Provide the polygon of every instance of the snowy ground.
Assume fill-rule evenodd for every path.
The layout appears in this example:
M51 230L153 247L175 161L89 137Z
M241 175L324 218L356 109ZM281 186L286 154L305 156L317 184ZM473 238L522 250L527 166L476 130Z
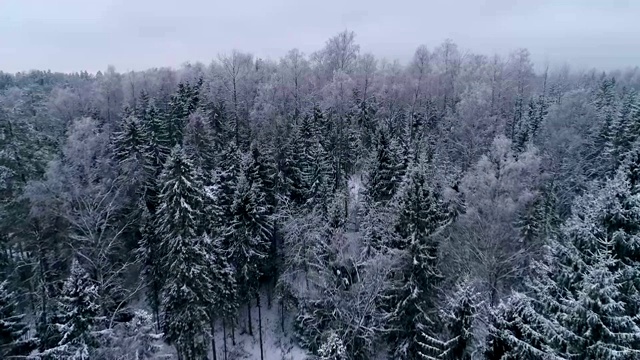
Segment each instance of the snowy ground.
M308 354L303 350L293 343L291 338L292 332L288 323L285 327L285 333L282 332L278 304L274 301L270 310L267 306L267 301L266 296L261 296L264 354L264 360L304 360L308 358ZM246 307L241 309L236 330L236 346L232 346L228 328L227 331L229 337L227 343L229 351L228 360L241 359L261 359L260 354L260 348L258 330L258 311L255 305L252 309L252 315L254 336L249 336L246 332ZM217 359L220 360L224 359L222 335L222 328L220 327L216 332Z

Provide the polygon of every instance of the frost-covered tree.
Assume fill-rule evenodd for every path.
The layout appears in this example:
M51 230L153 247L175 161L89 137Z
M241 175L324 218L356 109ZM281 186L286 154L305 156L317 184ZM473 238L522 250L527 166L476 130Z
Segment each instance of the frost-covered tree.
M446 360L471 360L477 344L475 331L476 333L477 326L476 319L479 314L481 303L479 299L479 294L474 290L472 285L467 280L457 284L455 290L448 298L442 315L442 319L446 333L445 341L442 344L442 352L439 357Z
M165 338L169 343L174 344L183 359L197 359L207 350L203 335L208 325L207 299L211 296L212 286L208 261L208 237L199 235L203 216L201 212L204 201L204 196L200 173L191 160L180 146L175 146L160 178L162 189L159 197L160 204L156 217L156 235L160 241L160 250L156 259L160 264L160 270L165 277L162 282L162 326Z
M185 150L194 161L195 166L201 169L204 173L208 174L214 170L215 166L215 161L214 136L209 124L205 116L202 112L195 112L189 116L188 122L186 123L183 144Z
M399 169L399 165L391 149L391 142L384 130L380 130L377 136L375 151L372 159L368 176L367 189L367 194L373 203L386 203L394 196L396 189L401 180L401 175Z
M78 261L74 259L71 267L70 274L64 284L61 295L58 299L58 311L59 315L51 325L59 335L59 342L52 348L45 349L42 353L46 359L68 359L87 360L92 359L98 346L98 330L100 330L100 321L97 289Z
M232 267L227 258L228 255L223 246L220 237L212 239L205 239L205 243L208 244L208 263L210 274L212 287L211 298L207 299L210 305L210 311L209 315L212 346L212 351L216 354L215 333L215 328L217 320L221 320L226 331L226 323L233 318L237 310L237 288L234 268ZM226 333L223 339L226 353Z
M257 295L259 279L262 275L263 266L268 254L272 229L268 206L260 182L250 182L247 164L247 158L243 165L243 171L238 179L231 209L231 221L226 225L225 236L229 245L229 254L230 260L236 269L236 276L240 299L250 305L250 301ZM248 309L249 333L252 334L251 317L250 307Z
M547 359L562 359L552 347L552 339L547 337L547 333L541 331L539 315L533 309L527 297L516 293L491 311L484 353L486 360Z
M162 325L164 336L167 341L175 346L182 359L189 360L201 359L206 353L207 347L205 334L210 323L208 319L212 299L214 295L213 282L207 250L210 245L208 236L190 237L183 237L182 233L165 240L167 251L165 256L172 260L166 270L168 274L163 290L162 299L163 320Z
M26 356L36 345L34 340L25 338L28 331L28 326L25 320L25 314L19 314L17 298L15 292L10 291L8 281L0 282L0 355L4 358L10 359L13 357Z
M326 341L322 345L318 351L321 360L347 360L346 349L342 341L339 337L335 332L331 332L327 337Z
M460 215L452 230L452 241L447 243L446 252L453 255L454 263L461 267L456 270L475 274L484 282L486 293L492 304L497 304L502 294L510 288L511 282L526 270L530 259L540 249L538 244L526 244L522 242L516 225L519 214L537 197L536 187L540 177L540 159L534 147L517 156L512 150L512 142L501 135L495 139L490 152L481 158L471 171L466 174L459 185L464 196L466 212Z

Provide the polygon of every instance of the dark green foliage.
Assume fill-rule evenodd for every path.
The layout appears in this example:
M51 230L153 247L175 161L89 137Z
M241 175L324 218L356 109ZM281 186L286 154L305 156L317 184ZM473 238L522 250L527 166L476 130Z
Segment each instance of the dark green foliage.
M101 320L98 316L99 308L97 302L98 296L96 288L85 271L77 260L73 260L70 274L65 282L58 301L57 313L51 320L50 327L59 334L59 340L54 347L44 349L45 358L79 359L90 359L99 345L97 331L100 327Z
M28 329L24 314L19 314L17 299L15 293L10 291L8 287L8 281L0 282L0 356L4 359L10 359L15 356L15 357L28 355L35 347L36 343L35 339L25 339Z
M397 187L401 180L400 166L395 158L391 148L391 143L385 131L380 130L377 135L375 151L370 167L367 186L367 194L373 203L384 203L389 201L394 195Z

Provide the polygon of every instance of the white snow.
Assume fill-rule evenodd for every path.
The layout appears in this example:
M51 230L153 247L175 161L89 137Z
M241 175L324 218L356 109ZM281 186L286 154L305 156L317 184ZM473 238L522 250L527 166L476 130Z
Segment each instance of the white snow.
M292 339L293 333L290 322L291 315L287 317L285 324L285 333L283 333L281 327L279 305L275 296L272 300L271 308L267 308L267 293L261 294L264 355L264 360L303 360L307 359L309 355L302 349L295 344ZM250 336L246 332L247 321L246 316L246 306L242 306L239 311L238 322L235 333L236 339L236 347L231 344L230 328L227 329L228 340L227 345L229 351L228 360L240 359L261 359L260 354L260 347L258 331L258 310L256 306L252 307L252 316L254 337ZM222 334L222 329L220 324L216 334L217 360L224 360ZM255 300L251 303L255 305Z

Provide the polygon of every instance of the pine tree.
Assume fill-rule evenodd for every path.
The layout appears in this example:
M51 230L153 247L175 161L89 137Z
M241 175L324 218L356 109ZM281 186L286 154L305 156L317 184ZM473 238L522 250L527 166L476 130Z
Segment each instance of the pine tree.
M197 236L202 220L202 207L204 198L202 182L200 173L184 150L179 146L175 145L159 179L162 189L159 196L160 204L156 216L156 233L160 238L163 244L166 244L166 240L181 235L186 241ZM169 253L165 246L163 250L163 256Z
M113 150L115 158L121 165L127 163L134 163L142 165L145 153L145 146L147 145L148 141L145 136L146 134L143 127L143 123L138 119L132 116L122 120L121 129L117 132L116 132L113 140L114 150Z
M492 312L490 317L489 332L486 341L484 357L488 360L516 360L525 359L540 360L562 358L557 356L554 350L550 347L545 333L539 331L538 314L533 310L527 297L517 293L509 297L506 302L502 302Z
M70 274L64 284L58 303L60 317L56 318L53 325L61 337L56 347L43 351L44 358L87 360L92 359L95 350L99 345L97 335L100 318L98 318L99 306L96 302L98 298L96 286L91 281L87 272L83 269L78 260L74 259L71 268Z
M170 98L168 112L165 117L169 142L169 146L174 146L182 143L183 135L188 117L197 110L200 100L199 92L202 85L202 78L197 83L193 85L186 83L182 83L178 84L177 92Z
M215 354L216 351L214 328L217 320L223 320L223 327L236 313L238 305L237 302L237 290L235 272L227 258L227 252L224 248L220 237L206 240L208 244L208 261L212 287L212 296L209 300L211 310L209 315L212 344L212 349ZM224 340L226 350L226 337Z
M471 360L473 352L476 346L474 333L475 329L475 320L480 307L479 294L467 280L458 284L454 293L449 297L442 317L446 331L446 340L443 344L443 350L439 357L444 360Z
M272 227L267 204L259 182L249 183L248 162L245 158L242 172L238 180L231 209L231 220L227 227L225 234L228 243L230 260L235 267L240 300L246 301L248 306L251 299L256 296L263 267L268 255ZM249 333L252 334L251 318L249 310Z
M614 151L614 157L617 164L621 164L624 159L625 155L631 151L633 146L640 134L640 105L638 101L638 96L636 91L632 89L623 91L622 99L620 107L620 111L616 120L613 132L614 139L613 143Z
M158 195L160 191L160 185L158 182L158 178L162 171L166 160L170 152L167 129L155 105L152 102L145 111L142 120L144 135L143 137L147 140L144 150L145 162L145 172L146 178L144 199L146 207L151 213L155 213L158 202Z
M185 152L180 146L175 146L159 179L163 189L159 195L160 203L156 218L157 222L156 235L160 240L160 270L166 274L166 278L163 282L162 300L163 318L162 324L165 338L168 342L175 345L183 360L200 359L206 350L204 334L208 325L208 300L212 295L212 282L209 268L207 251L209 244L208 237L198 235L202 230L204 196L200 173Z
M402 238L407 239L414 233L420 236L428 236L432 234L446 223L447 219L447 214L446 207L437 190L429 181L427 174L427 169L422 165L415 165L401 184L394 202L397 209L396 230ZM394 244L398 248L403 248L402 244Z
M615 91L616 82L614 78L609 79L603 78L599 88L595 96L594 105L596 109L597 118L598 122L592 135L593 143L590 150L590 158L597 164L592 171L591 177L598 178L604 175L610 175L615 168L615 124L618 113L618 106L617 97Z
M215 145L212 131L204 114L199 111L190 115L185 128L183 143L185 150L194 161L195 165L207 174L211 173L215 168Z
M367 187L367 194L373 203L386 203L395 195L396 188L400 181L400 175L399 166L396 161L391 150L391 145L387 135L384 131L380 130L377 137L376 149L369 173Z
M160 312L162 288L165 280L166 274L162 269L162 265L161 246L160 239L154 228L153 217L145 210L142 216L142 220L141 237L137 254L141 264L141 276L146 288L147 301L152 311L156 325L156 329L160 330Z
M209 325L209 311L214 293L213 282L207 250L210 246L208 236L190 237L183 237L187 234L180 233L165 240L167 249L166 258L170 259L170 263L167 268L168 277L163 289L162 304L164 316L162 325L165 338L168 343L175 345L181 359L188 360L200 360L206 353L207 345L205 341L205 333Z
M626 314L625 307L620 290L621 280L621 273L615 270L617 261L613 257L610 250L612 244L604 243L595 256L594 263L589 266L575 296L567 301L567 312L561 315L561 323L568 332L568 347L566 351L569 357L589 360L601 359L605 360L638 358L640 354L640 329L635 322L634 316Z
M278 175L280 179L281 189L280 193L284 196L287 201L296 206L301 206L305 204L307 199L306 185L304 179L303 171L305 160L305 149L299 125L295 126L292 131L283 151L284 157Z
M25 356L34 348L35 342L32 340L24 338L28 330L27 324L24 320L25 314L18 314L17 301L15 293L10 291L8 281L0 282L0 356L4 359L10 359L13 357Z

